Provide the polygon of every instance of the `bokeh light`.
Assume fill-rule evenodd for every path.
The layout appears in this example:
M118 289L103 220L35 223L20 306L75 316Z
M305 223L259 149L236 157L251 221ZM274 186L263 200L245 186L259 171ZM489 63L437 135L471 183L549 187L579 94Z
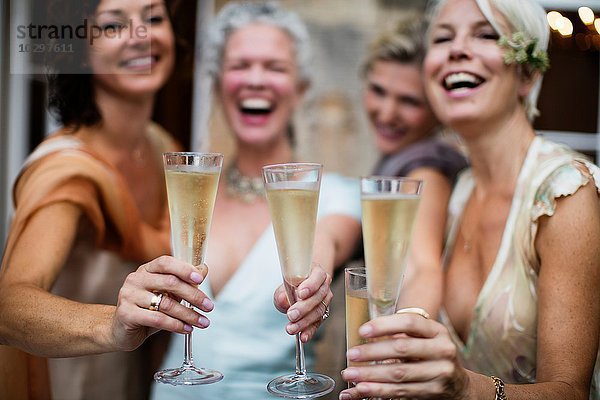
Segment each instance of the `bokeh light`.
M579 16L583 23L587 25L590 25L594 23L595 17L594 13L592 9L588 7L579 7L578 12Z
M573 31L573 25L571 21L567 18L563 16L560 23L558 23L558 30L560 34L564 37L567 37L572 35Z
M600 34L600 18L596 18L594 21L594 26L597 32Z
M547 20L551 29L555 30L555 31L559 29L559 25L563 18L562 14L556 11L551 11L547 13Z

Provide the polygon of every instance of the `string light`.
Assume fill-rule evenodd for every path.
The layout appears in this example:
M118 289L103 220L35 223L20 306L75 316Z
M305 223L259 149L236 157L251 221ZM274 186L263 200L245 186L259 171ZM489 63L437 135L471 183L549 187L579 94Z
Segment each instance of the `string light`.
M564 37L567 37L572 35L573 31L573 25L571 21L567 18L563 17L558 24L558 30L560 34Z
M556 32L559 28L558 25L560 24L563 18L562 14L556 11L551 11L547 13L547 20L551 29L555 30Z
M578 17L581 22L578 21L574 15L574 8L568 8L568 14L572 19L555 10L547 12L546 17L549 27L558 35L562 38L558 43L562 46L569 48L573 46L581 51L600 51L600 15L597 19L594 9L588 6L582 6L577 8Z
M583 23L587 25L590 25L594 23L595 17L594 13L591 8L587 7L579 7L578 12L579 16Z

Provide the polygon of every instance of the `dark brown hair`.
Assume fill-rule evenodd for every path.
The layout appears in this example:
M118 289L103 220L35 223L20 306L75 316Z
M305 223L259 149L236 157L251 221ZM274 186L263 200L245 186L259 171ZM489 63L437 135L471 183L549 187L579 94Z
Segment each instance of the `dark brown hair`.
M95 101L93 81L93 74L88 64L89 40L76 37L74 38L61 38L61 45L68 46L69 52L48 52L46 58L48 89L48 109L63 126L76 129L82 126L90 126L96 124L103 119ZM75 27L89 23L101 0L51 0L48 5L48 20L50 26L62 27L66 26ZM173 14L177 1L165 0L166 6L176 40L176 53L178 58L187 53L187 47L176 30L173 23Z

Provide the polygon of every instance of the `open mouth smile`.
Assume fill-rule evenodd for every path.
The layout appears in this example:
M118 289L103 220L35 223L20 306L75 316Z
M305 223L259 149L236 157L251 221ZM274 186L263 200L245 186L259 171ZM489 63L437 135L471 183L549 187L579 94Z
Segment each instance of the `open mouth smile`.
M442 83L443 86L447 91L455 93L461 92L465 92L478 87L486 81L483 78L471 73L467 72L458 72L449 74L445 77Z
M268 115L273 111L274 107L272 102L266 99L262 98L248 98L242 100L239 105L239 109L243 114L254 115L258 116L261 115Z

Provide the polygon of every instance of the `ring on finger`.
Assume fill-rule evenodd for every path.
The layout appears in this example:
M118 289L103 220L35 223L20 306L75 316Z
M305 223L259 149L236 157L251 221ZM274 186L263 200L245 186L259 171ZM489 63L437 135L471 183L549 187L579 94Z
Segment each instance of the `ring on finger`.
M324 312L322 316L322 320L327 320L325 319L329 318L330 313L330 309L328 305L323 301L321 301L321 304L325 307Z
M403 308L397 311L396 310L396 314L406 314L404 313L415 314L420 315L426 319L430 319L430 317L429 313L422 308L418 307L410 307L408 308Z
M154 292L150 302L150 306L147 308L151 311L159 311L161 302L163 298L164 294L165 293L160 293Z

